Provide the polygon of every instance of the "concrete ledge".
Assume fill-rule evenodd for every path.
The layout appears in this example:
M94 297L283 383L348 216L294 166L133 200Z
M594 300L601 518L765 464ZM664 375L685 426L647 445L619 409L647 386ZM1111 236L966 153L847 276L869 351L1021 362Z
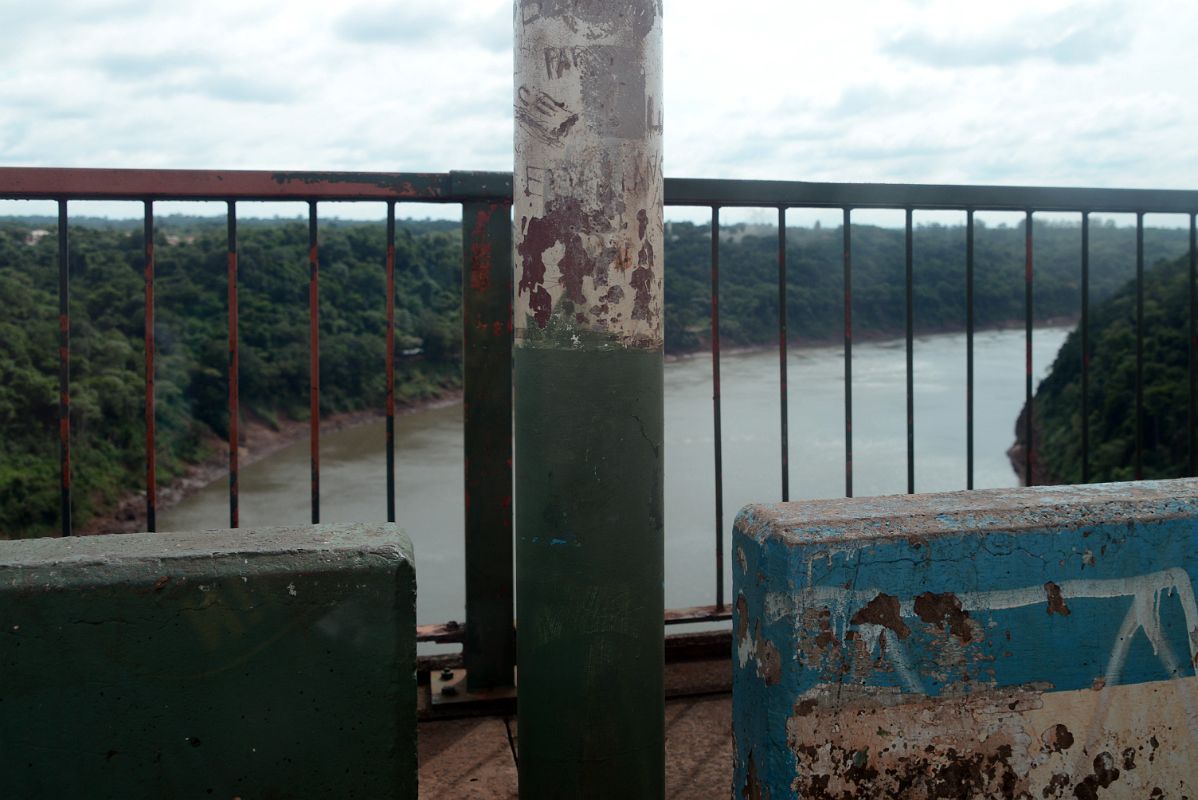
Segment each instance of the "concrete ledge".
M395 525L327 525L314 527L109 536L0 542L0 794L9 797L163 798L415 797L415 575L410 541Z
M1198 480L1187 480L924 495L746 507L738 517L733 538L735 795L748 797L1069 797L1198 797L1198 603Z

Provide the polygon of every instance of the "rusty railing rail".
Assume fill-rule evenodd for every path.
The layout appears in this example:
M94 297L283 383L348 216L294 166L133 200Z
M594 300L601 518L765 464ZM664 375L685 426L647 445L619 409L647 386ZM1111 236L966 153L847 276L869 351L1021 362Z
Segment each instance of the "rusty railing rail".
M467 509L467 624L421 625L420 641L462 643L468 668L508 673L514 658L511 609L475 593L485 584L490 596L511 597L511 393L490 385L510 374L511 271L510 230L498 223L511 209L513 175L489 172L407 173L0 168L0 199L44 199L58 202L61 512L63 535L71 535L70 368L68 245L68 202L79 200L132 200L144 203L146 231L152 231L154 201L201 200L226 202L228 221L230 442L236 443L238 410L237 203L244 201L296 201L309 203L310 405L313 413L311 494L312 522L319 521L319 474L318 205L326 201L379 202L387 207L387 390L386 402L388 519L394 521L394 206L409 202L463 205L463 317L466 329L465 390L469 407L490 409L466 415L467 485L484 494L481 505ZM1189 222L1189 473L1198 473L1198 224L1198 191L1037 187L827 183L666 178L665 205L709 209L711 216L711 342L715 476L714 513L716 580L713 605L668 611L665 624L728 620L723 579L724 536L719 329L720 208L749 207L776 209L779 222L778 265L781 500L790 498L787 381L788 320L785 313L787 280L786 215L791 209L835 209L843 214L845 429L845 495L853 495L852 430L852 211L885 208L905 212L905 307L907 434L907 490L914 493L913 322L913 211L956 210L966 214L966 486L973 489L974 371L974 216L979 211L1013 211L1025 214L1025 395L1031 414L1034 275L1033 219L1037 212L1068 212L1081 214L1082 419L1088 419L1090 214L1125 213L1136 217L1136 424L1139 431L1143 414L1143 235L1145 214L1187 215ZM153 356L154 253L146 234L146 334L147 516L150 531L155 522ZM236 445L229 445L229 524L238 526L238 465ZM479 319L506 332L498 341L480 342L468 320ZM1089 478L1089 431L1082 425L1083 481ZM1024 474L1032 476L1031 419ZM1142 447L1137 434L1135 477L1142 477ZM492 276L483 289L469 277L482 271Z

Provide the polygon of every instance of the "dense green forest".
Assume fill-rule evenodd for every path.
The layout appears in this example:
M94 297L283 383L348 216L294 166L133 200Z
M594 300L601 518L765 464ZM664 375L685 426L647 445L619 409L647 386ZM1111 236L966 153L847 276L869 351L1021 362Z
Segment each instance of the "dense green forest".
M101 513L144 482L143 396L144 248L141 221L74 220L70 230L72 421L76 521ZM44 533L57 528L57 245L54 219L0 219L0 530L12 536ZM166 216L155 229L158 464L162 483L219 449L227 430L227 325L226 244L224 220ZM267 424L308 415L307 226L302 221L246 219L238 224L242 413ZM384 230L382 224L326 220L320 228L321 414L382 406L384 396L385 318ZM401 222L396 241L397 394L402 402L417 402L460 386L460 233L456 222ZM777 235L751 226L725 226L721 243L721 335L727 345L773 344L777 336ZM789 228L787 305L791 335L801 342L836 340L843 329L842 231L816 228ZM853 326L857 335L881 337L904 329L904 242L902 230L853 225ZM710 231L705 225L670 223L666 249L666 349L681 353L709 345ZM965 325L964 228L929 224L915 231L915 321L917 331L959 330ZM981 328L1023 318L1023 228L978 226L976 238L976 323ZM1040 320L1076 317L1079 306L1080 231L1076 225L1036 224L1035 315ZM1098 224L1091 231L1091 297L1105 298L1124 283L1134 264L1134 231ZM1145 250L1151 262L1186 248L1186 231L1148 230Z
M141 225L72 225L70 238L72 443L75 515L80 525L92 514L104 511L130 489L144 487L144 243ZM0 465L0 530L21 536L57 527L58 439L57 247L53 226L0 222ZM160 481L166 481L209 452L227 432L227 249L224 222L167 219L156 232L156 395ZM239 223L240 396L244 415L269 421L308 414L308 300L307 225L301 222L245 222ZM384 398L385 233L381 225L331 223L321 226L321 414L381 406ZM450 223L408 223L396 234L397 397L406 403L432 397L459 385L460 267L458 227Z
M1142 462L1144 478L1181 477L1188 472L1189 346L1189 259L1184 257L1163 263L1148 273L1144 283ZM1090 441L1089 480L1098 482L1134 479L1136 363L1136 301L1134 281L1122 286L1115 294L1091 309L1089 336L1088 420ZM1077 329L1070 334L1034 399L1035 448L1045 481L1073 483L1082 481L1081 336Z

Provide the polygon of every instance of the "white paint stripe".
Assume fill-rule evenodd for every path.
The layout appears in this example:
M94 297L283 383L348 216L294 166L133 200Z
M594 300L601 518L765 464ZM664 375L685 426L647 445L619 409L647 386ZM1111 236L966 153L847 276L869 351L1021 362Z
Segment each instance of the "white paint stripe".
M1148 574L1124 578L1071 580L1058 584L1062 599L1115 599L1129 597L1132 601L1112 649L1106 672L1106 685L1113 686L1120 680L1131 638L1137 630L1143 630L1154 651L1172 677L1181 677L1188 672L1198 675L1198 603L1188 574L1180 568L1172 568ZM853 614L878 596L883 590L877 588L857 589L817 586L794 593L772 592L767 594L764 603L767 622L775 622L793 614L797 608L827 607L832 615L831 626L838 638L843 638ZM1047 604L1048 596L1044 585L1017 588L957 593L956 597L964 611L998 611ZM1191 661L1184 667L1166 642L1161 623L1161 596L1166 593L1171 597L1176 593L1185 619ZM899 614L903 617L915 617L914 598L899 598ZM870 635L868 652L872 653L878 637ZM899 653L910 670L905 651L893 647L892 652ZM1198 731L1198 713L1194 713L1194 726ZM886 642L899 641L892 633ZM857 629L862 630L872 626L860 625ZM914 684L904 676L904 683Z
M919 678L918 674L911 666L908 655L898 636L889 629L884 629L888 650L892 655L892 660L908 691L915 694L927 694L926 690Z

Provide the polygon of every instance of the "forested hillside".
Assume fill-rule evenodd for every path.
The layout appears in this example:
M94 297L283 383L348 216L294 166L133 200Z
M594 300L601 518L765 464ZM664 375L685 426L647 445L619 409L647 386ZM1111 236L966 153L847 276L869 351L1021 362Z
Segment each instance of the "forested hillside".
M70 246L71 308L71 391L75 511L78 522L108 507L126 491L144 486L144 253L142 228L134 226L72 226ZM53 234L38 239L29 225L9 223L0 228L0 436L0 530L12 534L38 533L56 527L58 508L57 425L58 377L56 240ZM160 480L169 480L227 432L227 253L224 224L169 220L156 235L156 394ZM307 226L302 222L250 223L239 225L240 395L244 413L267 419L308 416L308 295ZM332 224L321 228L321 413L381 406L385 395L384 364L385 305L384 230L380 225ZM402 402L432 397L459 384L460 266L457 226L444 223L416 223L396 232L398 395Z
M1144 478L1180 477L1187 473L1188 457L1189 261L1184 257L1164 263L1148 273L1144 286L1144 341L1142 447ZM1135 286L1133 281L1120 288L1113 296L1091 309L1089 387L1090 481L1133 480L1135 445L1136 331ZM1056 482L1082 481L1081 418L1081 335L1076 329L1067 339L1050 372L1040 386L1034 399L1037 438L1035 449L1046 479Z
M143 351L144 250L141 221L78 220L70 228L73 441L76 520L80 523L144 484ZM15 535L44 533L57 527L57 264L54 219L0 219L0 532ZM166 217L156 229L157 411L159 481L167 481L220 444L227 430L226 242L224 220ZM242 408L245 415L267 421L306 417L308 406L307 226L298 220L242 220L239 226ZM384 398L385 274L382 224L323 221L320 228L322 414L381 406ZM397 231L397 393L402 402L433 397L460 384L460 236L456 222L406 222ZM721 248L721 332L726 345L770 344L777 339L776 233L752 236L752 230L727 225ZM789 270L787 301L792 334L801 342L837 340L843 327L842 234L837 228L788 230ZM708 345L710 241L707 227L673 222L666 235L666 349L678 353ZM904 329L904 251L902 230L853 226L854 329L861 336L896 334ZM915 314L917 331L954 330L964 327L964 228L928 225L917 229L915 243ZM1023 318L1023 229L978 227L976 246L976 318L979 328ZM1040 319L1074 317L1078 308L1080 234L1077 226L1045 225L1036 225L1036 317ZM1096 225L1092 232L1092 298L1107 296L1130 275L1133 238L1130 230ZM1147 251L1151 261L1186 247L1185 231L1149 231Z

